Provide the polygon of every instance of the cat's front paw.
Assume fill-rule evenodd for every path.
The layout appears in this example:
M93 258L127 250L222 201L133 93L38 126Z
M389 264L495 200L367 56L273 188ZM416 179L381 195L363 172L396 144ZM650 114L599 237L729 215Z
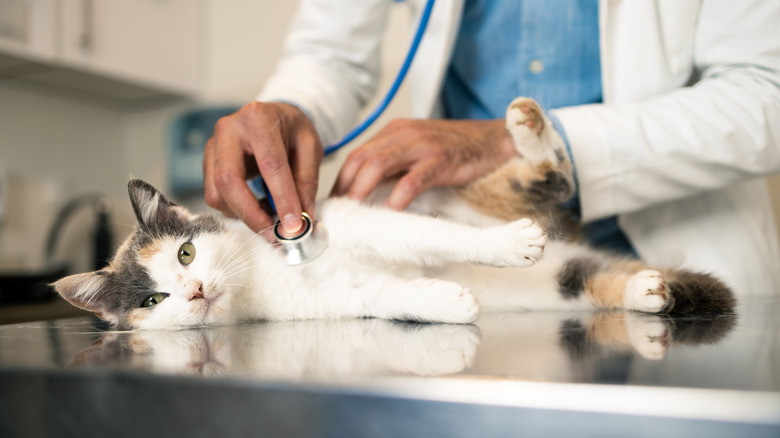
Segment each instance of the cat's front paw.
M494 235L490 237L491 242L495 243L496 247L489 250L493 253L487 257L488 265L499 267L528 267L540 261L543 257L544 249L548 239L544 230L530 219L523 219L492 229Z
M654 360L662 359L665 355L671 340L671 333L668 326L660 317L653 315L626 312L625 321L627 334L630 341L635 350L644 358Z
M669 292L662 274L655 270L643 270L631 277L627 283L624 293L624 305L627 309L653 313L657 313L663 310L669 302L670 297Z

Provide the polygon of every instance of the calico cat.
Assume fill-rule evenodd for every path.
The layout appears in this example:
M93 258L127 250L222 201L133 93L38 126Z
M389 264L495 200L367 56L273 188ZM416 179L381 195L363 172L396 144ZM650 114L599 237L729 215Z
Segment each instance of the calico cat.
M318 216L330 234L330 245L317 259L299 266L286 265L281 249L250 231L239 221L208 214L196 215L171 202L155 188L140 180L130 180L128 187L131 203L138 221L138 228L120 247L107 269L70 276L55 283L56 291L73 304L123 328L160 328L228 324L240 321L368 317L446 323L472 323L485 310L612 308L655 313L730 313L736 301L728 287L710 275L679 270L647 267L640 261L599 252L556 235L548 241L546 230L560 223L554 206L570 197L575 189L571 164L563 142L533 99L517 98L507 109L507 126L520 154L480 181L464 187L433 189L418 197L407 212L396 212L342 198L327 199L317 206ZM377 190L374 197L379 200L387 191Z

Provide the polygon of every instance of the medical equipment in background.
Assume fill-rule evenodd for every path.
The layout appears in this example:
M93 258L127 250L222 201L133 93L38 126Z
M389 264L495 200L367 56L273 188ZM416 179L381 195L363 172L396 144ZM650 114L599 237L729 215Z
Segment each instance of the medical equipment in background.
M324 156L332 154L350 142L367 129L387 108L399 89L408 72L428 23L435 0L428 0L422 14L408 53L392 85L384 97L370 114L359 124L338 141L324 148ZM281 221L277 220L274 226L274 234L284 251L287 263L291 265L298 265L312 260L321 254L327 246L328 241L327 230L320 222L314 221L304 212L302 217L304 224L303 231L295 237L285 237L280 233ZM261 175L249 181L250 189L261 199L267 199L275 213L276 211L273 199Z

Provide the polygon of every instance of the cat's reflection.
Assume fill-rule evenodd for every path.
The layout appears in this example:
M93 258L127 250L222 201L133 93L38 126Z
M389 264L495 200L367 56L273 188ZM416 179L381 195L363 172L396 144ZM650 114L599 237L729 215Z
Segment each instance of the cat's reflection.
M107 333L92 346L78 353L72 360L72 366L118 367L181 374L256 376L269 379L290 380L307 379L318 380L398 375L442 376L460 373L509 376L539 380L623 381L632 358L662 359L675 347L713 344L724 338L734 327L736 318L732 315L689 318L675 318L628 311L606 311L562 313L528 312L484 315L477 325L421 324L396 322L378 319L359 319L270 322L187 330L149 330Z
M637 354L647 359L662 359L669 349L681 345L707 345L716 343L725 337L735 326L736 316L732 314L712 316L701 316L693 318L676 318L636 312L614 310L597 312L587 317L566 319L560 326L560 344L576 359L603 349L613 351Z
M338 377L361 377L393 374L433 376L457 373L470 366L480 340L480 330L472 325L422 324L404 323L375 319L355 319L351 320L324 320L258 323L235 326L185 330L155 330L107 333L92 346L78 353L71 361L72 367L119 366L123 368L150 370L157 372L185 374L257 376L272 379L324 379Z
M484 314L478 322L482 337L474 364L466 373L476 375L505 376L536 381L577 382L627 382L632 366L639 364L649 367L660 366L675 354L675 350L713 344L726 338L735 326L736 317L732 315L690 318L676 318L629 311L613 310L614 311L572 312L552 311L548 312L502 313Z

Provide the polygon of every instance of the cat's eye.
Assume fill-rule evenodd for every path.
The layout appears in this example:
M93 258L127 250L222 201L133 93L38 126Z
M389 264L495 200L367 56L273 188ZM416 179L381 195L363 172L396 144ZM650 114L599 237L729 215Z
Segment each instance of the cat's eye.
M141 303L141 307L151 307L157 305L169 296L169 294L161 293L155 293L145 298L143 302Z
M178 260L182 265L186 266L193 262L196 254L195 248L192 243L185 243L179 248L178 253Z

